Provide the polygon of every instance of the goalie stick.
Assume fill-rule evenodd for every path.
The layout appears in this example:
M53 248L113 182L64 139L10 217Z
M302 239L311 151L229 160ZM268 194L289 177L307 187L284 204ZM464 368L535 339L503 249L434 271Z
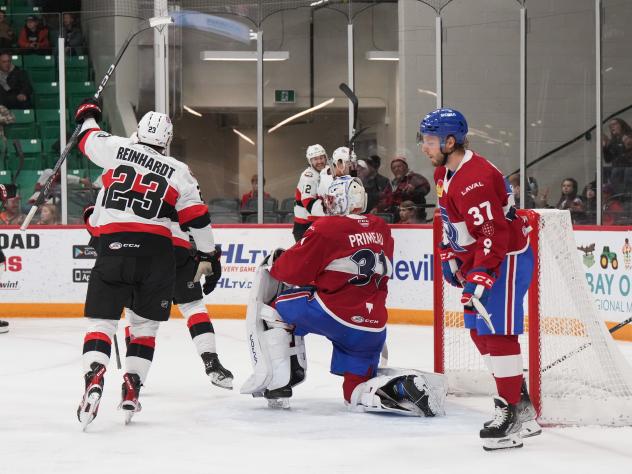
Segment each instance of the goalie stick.
M593 344L590 341L583 344L577 348L563 356L552 362L543 368L541 370L541 374L545 372L556 366L562 362L579 353L587 348ZM625 320L609 329L609 331L611 334L619 330L628 324L632 322L632 317L630 317Z
M82 126L78 124L52 170L52 174L43 186L41 191L20 228L21 231L25 231L33 218L38 209L45 201L50 193L50 190L56 176L71 150L75 146ZM164 17L154 17L147 20L143 21L138 29L131 32L117 54L114 61L109 67L105 73L96 92L93 97L96 101L99 99L106 85L131 42L135 37L144 31L157 27L174 23L174 21L170 16Z

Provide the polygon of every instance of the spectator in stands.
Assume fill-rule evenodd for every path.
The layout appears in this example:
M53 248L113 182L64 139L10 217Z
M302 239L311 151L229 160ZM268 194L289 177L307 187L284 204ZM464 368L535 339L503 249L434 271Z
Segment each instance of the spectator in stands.
M420 209L418 209L414 202L410 201L403 201L399 207L399 224L420 224L425 222L425 219L420 216Z
M602 222L603 225L614 225L621 224L625 219L625 208L622 200L622 196L615 194L613 186L610 184L604 184L602 187L602 201L603 205Z
M57 209L55 205L51 203L47 203L42 206L40 210L40 218L36 225L54 225L58 224Z
M82 55L84 51L84 38L80 27L76 20L75 16L71 13L64 13L63 18L63 35L65 42L66 54L71 55Z
M26 21L24 26L20 32L18 40L18 47L22 49L23 54L35 53L42 54L50 53L51 46L48 37L48 28L42 25L36 16L29 16Z
M0 103L10 109L27 109L31 108L31 98L33 89L29 79L25 71L12 64L11 55L7 52L0 52Z
M254 174L251 178L251 183L252 189L248 192L243 194L241 200L241 208L244 209L247 207L248 201L255 199L257 199L258 189L258 174ZM266 199L270 198L270 194L264 191L264 198ZM265 177L263 181L265 183Z
M15 42L15 34L11 26L6 19L5 11L0 11L0 49L12 48Z
M632 136L632 128L625 120L618 118L613 118L608 124L610 136L604 133L603 140L603 158L604 162L610 164L612 168L610 176L605 176L606 179L613 183L615 192L621 192L624 190L623 179L625 173L623 169L629 166L626 156L626 148L624 142L624 136L628 135Z
M358 170L358 175L362 181L367 193L367 212L375 213L380 209L384 209L391 193L390 184L389 180L378 172L381 162L381 158L377 155L373 155L361 161L367 164L365 168L360 167Z
M24 220L25 216L22 214L20 202L20 197L18 193L13 197L9 198L5 201L4 208L0 214L0 225L21 225Z
M535 200L533 196L530 192L530 187L527 187L525 195L525 206L523 207L520 206L520 195L521 191L520 182L520 176L517 172L508 178L509 183L512 187L516 207L521 208L532 209L536 207Z
M4 139L5 136L4 131L4 125L12 124L15 120L15 117L12 112L3 105L0 104L0 139Z
M582 199L584 203L585 212L584 213L584 221L581 223L588 224L596 224L596 210L597 206L596 193L596 181L592 181L585 186L582 193Z
M391 161L391 170L394 176L393 180L391 180L391 185L390 212L396 213L398 208L401 203L408 200L413 202L419 209L424 209L420 216L425 221L425 206L426 202L425 197L430 191L430 185L427 179L421 175L410 170L405 156L395 156ZM398 213L394 216L398 219Z
M585 205L578 193L578 182L573 178L565 178L561 184L561 195L556 207L558 209L570 211L573 224L580 223L585 219Z

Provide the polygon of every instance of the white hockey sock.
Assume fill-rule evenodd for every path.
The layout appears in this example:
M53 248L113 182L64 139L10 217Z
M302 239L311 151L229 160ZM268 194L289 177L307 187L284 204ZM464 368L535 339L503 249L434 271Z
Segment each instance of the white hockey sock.
M202 299L190 303L178 304L179 308L187 321L187 325L194 344L199 355L206 352L217 353L214 329L205 306Z
M83 370L85 374L91 370L91 363L96 362L102 364L107 368L110 359L112 342L112 338L116 331L118 321L92 318L88 318L88 327L84 339L82 361Z

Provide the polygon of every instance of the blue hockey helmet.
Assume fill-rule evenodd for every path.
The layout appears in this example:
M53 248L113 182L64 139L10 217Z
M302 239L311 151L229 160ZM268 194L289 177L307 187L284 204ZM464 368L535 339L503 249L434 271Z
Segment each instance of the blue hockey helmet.
M418 141L421 142L421 135L426 134L440 137L441 147L443 147L448 136L453 136L457 144L463 145L468 131L468 127L467 122L463 114L456 110L448 108L440 108L426 115L420 123Z

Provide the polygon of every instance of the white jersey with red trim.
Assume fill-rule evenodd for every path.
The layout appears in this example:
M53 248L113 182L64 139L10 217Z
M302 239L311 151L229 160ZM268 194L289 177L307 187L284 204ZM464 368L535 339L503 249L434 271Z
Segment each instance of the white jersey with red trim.
M172 250L172 225L175 221L181 226L190 231L200 252L211 252L215 249L207 206L202 201L197 182L186 165L130 138L113 136L101 130L93 119L87 119L83 125L78 146L82 153L105 171L102 176L103 186L96 204L93 224L99 237L99 254L120 255L153 255Z
M310 166L305 169L301 175L295 192L294 221L298 223L305 224L311 222L324 215L325 215L323 203L318 194L320 176L319 172Z

